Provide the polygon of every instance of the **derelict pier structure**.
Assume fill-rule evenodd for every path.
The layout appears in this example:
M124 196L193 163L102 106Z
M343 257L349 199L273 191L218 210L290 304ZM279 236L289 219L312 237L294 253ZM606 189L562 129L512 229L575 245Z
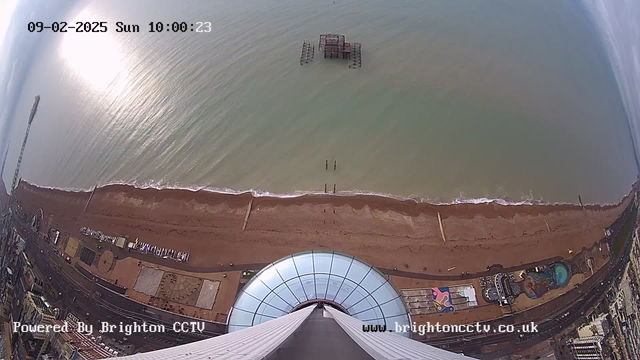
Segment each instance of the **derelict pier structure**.
M324 58L349 59L349 68L359 68L362 66L361 43L357 42L346 42L345 35L335 34L321 34L319 40L318 49L324 56ZM312 42L304 41L302 46L302 50L300 60L301 65L309 63L313 61L315 50L315 46Z

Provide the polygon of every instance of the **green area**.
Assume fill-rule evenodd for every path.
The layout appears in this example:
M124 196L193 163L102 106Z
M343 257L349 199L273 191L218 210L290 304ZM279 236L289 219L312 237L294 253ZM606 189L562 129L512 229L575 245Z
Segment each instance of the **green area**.
M627 239L628 239L630 234L634 227L634 222L637 217L637 213L638 209L634 206L632 212L625 222L618 234L613 240L613 252L614 258L619 257L622 253Z

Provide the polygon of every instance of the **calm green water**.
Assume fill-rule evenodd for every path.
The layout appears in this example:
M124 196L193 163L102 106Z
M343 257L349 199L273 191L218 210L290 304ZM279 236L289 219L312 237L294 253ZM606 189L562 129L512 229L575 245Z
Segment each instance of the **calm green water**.
M13 169L34 94L43 96L22 166L22 178L41 185L78 188L113 182L132 182L165 186L254 189L271 192L322 191L325 183L342 191L365 191L448 201L457 198L505 197L516 200L528 198L576 202L579 193L585 202L614 202L628 192L637 172L625 110L610 66L595 29L577 5L569 1L375 1L248 0L244 1L120 1L98 2L75 6L62 20L109 21L109 31L104 34L27 34L23 36L45 36L19 101L7 168ZM298 62L302 40L318 41L319 33L336 32L363 45L363 68L350 70L345 62L316 56L314 64L300 66ZM210 21L212 33L148 33L149 21ZM115 21L141 24L142 34L115 33ZM325 160L337 160L338 171L325 171Z

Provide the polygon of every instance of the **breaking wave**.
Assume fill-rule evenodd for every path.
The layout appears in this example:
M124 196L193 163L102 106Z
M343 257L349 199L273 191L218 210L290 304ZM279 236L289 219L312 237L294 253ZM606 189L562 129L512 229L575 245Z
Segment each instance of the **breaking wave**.
M277 193L261 190L254 189L238 190L227 188L200 186L188 185L190 186L181 185L176 183L168 184L161 182L154 182L148 181L144 182L128 181L113 181L98 184L96 188L101 188L113 185L120 185L131 186L137 189L151 189L162 190L166 189L177 190L183 190L195 192L200 191L205 191L215 193L238 195L251 193L256 197L294 198L309 195L340 196L353 196L357 195L381 197L389 198L401 201L413 201L417 203L427 203L437 205L480 204L496 203L502 205L514 206L523 205L545 205L549 206L560 205L580 205L576 203L562 202L548 202L541 199L532 199L530 195L523 196L521 200L516 200L508 198L491 198L487 197L475 198L467 197L462 194L458 197L450 201L442 201L436 198L412 196L405 197L391 194L360 190L340 191L335 194L315 191L295 191L291 193ZM42 185L30 181L22 180L29 184L40 188L73 192L91 192L93 188L58 187ZM608 203L602 204L590 204L585 203L585 205L598 205L602 206L613 205L617 205ZM619 203L625 198L623 197L617 202Z

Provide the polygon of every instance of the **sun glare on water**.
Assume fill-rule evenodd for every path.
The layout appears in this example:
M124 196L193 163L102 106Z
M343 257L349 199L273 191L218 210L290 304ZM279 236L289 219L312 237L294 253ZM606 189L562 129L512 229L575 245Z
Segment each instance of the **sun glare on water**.
M73 72L89 84L93 89L103 91L108 90L120 94L126 89L127 74L124 54L118 41L110 33L77 32L70 28L65 35L61 45L61 55ZM85 10L78 15L76 19L68 24L74 24L78 21L94 21L94 16Z
M17 5L18 0L4 0L0 2L0 48L2 48L3 43L7 34L8 29L12 15Z

